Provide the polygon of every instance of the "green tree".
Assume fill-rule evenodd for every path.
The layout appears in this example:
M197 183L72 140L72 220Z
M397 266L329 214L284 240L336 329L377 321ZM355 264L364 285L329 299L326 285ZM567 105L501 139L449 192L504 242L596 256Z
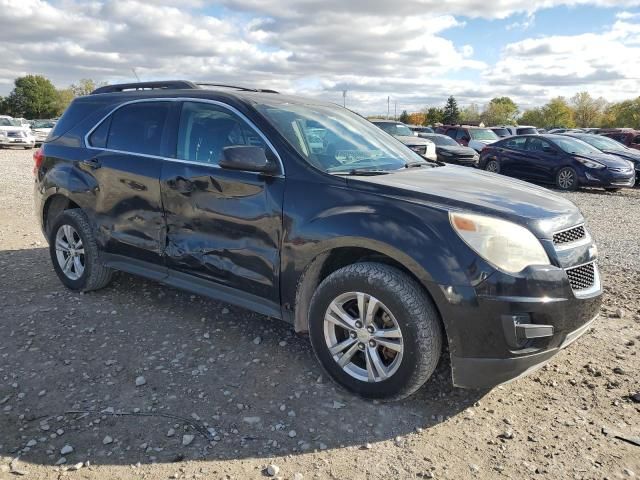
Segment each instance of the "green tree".
M523 112L523 113L518 120L518 124L523 125L530 125L541 128L546 126L546 120L543 113L542 108L533 108Z
M426 118L424 124L425 125L432 125L438 123L443 123L444 111L440 108L435 107L431 107L425 110L425 114Z
M400 115L398 120L403 123L409 123L409 115L407 111L408 110L403 110L401 114Z
M447 101L443 110L443 117L442 121L446 124L458 124L460 120L460 113L458 107L457 102L453 96L450 96Z
M57 95L56 112L55 116L60 116L66 109L71 102L75 97L75 96L71 88L66 89L62 89L57 91Z
M26 76L17 78L14 82L15 86L8 98L9 107L14 116L23 116L27 118L47 118L55 116L57 109L58 95L56 90L50 80L43 76L39 75L28 75Z
M606 110L605 115L607 119L606 126L617 127L628 127L637 129L640 128L640 97L632 100L627 100L613 104Z
M584 91L576 94L571 98L571 105L573 109L573 115L575 123L577 127L592 127L601 125L603 113L608 103L601 97L595 100L588 92Z
M490 125L510 125L515 124L519 111L518 107L512 99L508 97L495 97L490 101L482 115L482 118L485 124Z
M461 123L466 123L473 124L480 123L481 119L480 111L478 105L473 103L463 108L460 112L460 116L459 118Z
M86 78L79 80L77 84L72 84L69 89L73 92L74 96L85 96L90 94L96 89L103 86L107 86L107 82L101 82L93 80L94 79Z
M542 108L546 127L572 127L575 125L573 117L573 112L565 98L560 96L553 99Z

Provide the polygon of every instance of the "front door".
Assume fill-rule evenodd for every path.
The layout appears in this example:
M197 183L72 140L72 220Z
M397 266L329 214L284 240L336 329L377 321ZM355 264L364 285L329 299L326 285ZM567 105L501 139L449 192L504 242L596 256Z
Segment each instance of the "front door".
M251 145L264 147L268 155L275 155L256 128L236 111L222 104L209 102L185 101L182 105L179 126L175 161L166 161L162 168L160 183L167 227L166 261L170 271L192 275L202 281L213 281L223 288L228 287L252 298L264 299L279 306L279 289L280 245L282 234L282 207L284 187L284 175L270 176L254 172L222 169L218 166L224 147L236 145Z

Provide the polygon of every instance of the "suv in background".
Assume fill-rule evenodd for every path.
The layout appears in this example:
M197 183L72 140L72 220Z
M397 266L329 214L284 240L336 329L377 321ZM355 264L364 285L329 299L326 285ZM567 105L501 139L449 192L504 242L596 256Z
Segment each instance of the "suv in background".
M393 136L412 150L428 160L437 160L436 148L434 142L419 137L417 133L415 133L405 124L401 122L390 120L381 120L375 119L370 121L378 127Z
M73 291L91 291L108 285L114 270L121 270L291 322L297 332L307 332L320 364L336 382L365 397L393 399L408 396L426 382L436 368L445 344L450 357L454 385L477 388L491 387L534 370L587 331L600 309L602 289L596 261L596 250L579 209L567 199L540 188L476 170L427 161L360 116L337 105L262 90L178 81L109 85L73 101L34 157L34 193L37 216L47 237L52 265L61 282Z
M0 116L0 148L7 147L21 147L25 149L32 149L35 145L35 138L32 134L29 127L25 127L19 119L15 119L9 116Z
M418 125L407 125L412 132L418 136L424 138L429 138L425 136L434 133L434 128Z
M632 130L622 130L620 131L603 133L602 135L613 139L617 141L630 148L640 150L640 131Z
M450 126L446 128L444 133L452 138L461 145L473 148L476 152L480 153L485 146L486 146L500 139L492 130L488 128L465 126Z

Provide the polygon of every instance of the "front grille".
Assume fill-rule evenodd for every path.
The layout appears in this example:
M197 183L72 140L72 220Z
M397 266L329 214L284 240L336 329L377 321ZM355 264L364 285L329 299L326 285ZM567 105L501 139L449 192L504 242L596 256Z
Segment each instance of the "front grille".
M425 145L412 145L408 147L415 152L421 155L425 155L427 151L427 146Z
M11 138L22 138L23 136L23 132L17 131L9 131L8 133L7 131L7 136Z
M584 226L578 226L573 228L556 233L553 236L553 243L556 245L560 245L577 241L582 239L586 236L586 232Z
M566 272L568 279L573 290L583 290L592 287L595 282L595 265L594 262L572 268L567 269Z
M610 166L609 171L617 173L626 173L632 171L632 168L630 167L611 167Z

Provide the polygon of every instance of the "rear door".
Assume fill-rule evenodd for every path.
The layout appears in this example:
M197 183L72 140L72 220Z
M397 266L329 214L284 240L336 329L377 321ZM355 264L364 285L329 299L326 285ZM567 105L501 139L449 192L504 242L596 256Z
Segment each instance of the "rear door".
M526 154L524 150L526 141L526 137L514 137L504 141L503 141L499 147L499 153L500 173L505 175L519 177L523 169L523 165L526 161Z
M166 262L172 276L191 275L185 281L213 282L223 289L228 288L254 302L253 308L269 313L270 308L279 310L279 284L280 242L282 234L282 207L284 184L284 175L269 176L254 172L222 169L218 164L225 147L236 145L251 145L263 147L268 156L279 163L276 153L249 120L234 109L219 102L186 101L182 104L177 139L176 160L164 162L161 174L161 190L167 225Z
M159 183L163 154L168 136L167 129L172 103L168 101L137 101L119 107L87 135L88 158L78 163L79 167L94 176L99 187L94 193L96 197L94 215L98 240L107 253L121 255L161 265L165 239L165 224Z

